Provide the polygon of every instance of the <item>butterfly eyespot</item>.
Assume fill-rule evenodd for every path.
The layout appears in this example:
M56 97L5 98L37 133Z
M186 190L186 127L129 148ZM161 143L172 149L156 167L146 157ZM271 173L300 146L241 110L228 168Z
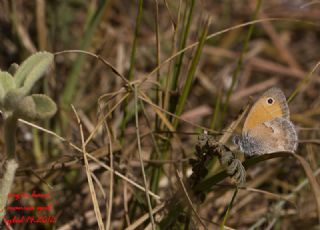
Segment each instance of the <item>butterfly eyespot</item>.
M272 105L274 103L274 99L270 97L268 98L267 99L267 104Z

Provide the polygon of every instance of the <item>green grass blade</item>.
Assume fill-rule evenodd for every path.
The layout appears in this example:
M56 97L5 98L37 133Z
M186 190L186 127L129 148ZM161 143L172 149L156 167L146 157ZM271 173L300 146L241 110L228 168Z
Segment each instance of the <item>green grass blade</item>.
M227 208L226 212L224 216L223 221L220 227L220 230L223 230L226 222L229 216L233 203L238 192L238 189L237 186L234 192L231 200Z
M191 0L191 3L189 8L188 15L185 27L183 28L183 32L179 49L181 50L185 48L186 46L187 39L189 34L192 20L194 9L195 4L195 0ZM179 55L175 64L174 72L172 82L171 88L172 90L176 90L178 84L180 72L181 71L182 63L184 55L184 52Z
M244 56L248 49L249 42L252 36L255 24L251 24L248 30L247 36L246 36L243 47L240 54L235 71L233 72L231 85L229 89L228 90L226 100L224 106L222 117L224 117L224 115L227 111L231 95L232 95L237 79L239 74L242 69L243 60ZM257 5L254 13L253 20L256 20L258 14L261 7L261 0L257 1Z
M139 0L138 11L136 19L136 24L135 31L134 35L132 48L130 60L130 65L129 69L128 76L129 81L132 81L134 78L134 70L136 58L136 52L138 41L138 37L140 29L142 15L143 9L143 0ZM126 125L129 119L128 114L128 100L126 100L124 104L124 118L121 124L121 138L122 136L121 142L123 142L124 138L124 134Z
M226 170L225 170L216 174L205 179L201 182L195 187L195 191L199 191L206 192L210 191L214 185L215 185L223 180L228 177ZM288 153L282 152L276 152L278 153L267 154L254 157L251 158L243 162L243 165L245 169L247 169L252 166L257 164L258 163L269 159L281 157L288 157L289 155Z
M173 76L173 69L174 71L173 65L174 63L172 59L169 63L166 76L165 78L164 85L165 90L163 102L163 108L167 110L170 110L170 103L169 105L170 99L170 91L172 87L171 86L172 83L171 76ZM174 29L171 44L171 50L170 52L172 57L176 53L177 47L176 47L178 36L178 29L180 24L181 18L181 14L182 0L179 0L179 4L178 8L177 19L175 23L172 19L173 31ZM163 129L164 125L162 122L160 128ZM165 3L167 4L166 0ZM168 4L167 7L168 9Z
M190 30L192 20L193 16L193 13L195 5L195 1L191 0L191 3L188 9L186 5L186 10L189 9L188 12L184 12L183 20L182 37L177 39L182 41L181 42L179 46L179 51L185 49L186 47L187 40ZM184 52L181 52L177 57L176 61L175 61L173 70L173 74L172 78L170 82L170 88L172 92L176 92L178 86L180 73L181 71L184 54ZM174 112L176 108L178 99L175 97L171 97L169 107L169 111ZM179 34L179 31L177 27L176 29Z
M132 48L130 60L130 66L128 75L128 79L131 81L133 80L133 76L136 59L136 54L138 37L140 29L142 15L143 5L143 0L139 0L138 12L137 14L135 31L134 36Z
M85 60L86 60L85 56L81 55L79 56L78 56L67 79L66 86L63 92L62 97L62 105L65 107L69 105L72 101L75 95L77 85L78 81L78 76L80 73L84 65ZM111 1L105 0L101 1L95 13L92 17L83 38L80 48L84 50L88 48L90 45L96 29L108 4Z
M313 75L315 71L319 68L320 64L320 62L318 62L311 71L310 73L303 78L294 91L290 96L287 101L289 102L287 103L290 103L298 93L299 93L303 86L304 86L310 82Z
M175 113L175 115L180 116L182 113L188 96L190 91L193 80L200 58L206 39L207 34L208 32L208 28L211 20L207 20L207 21L201 35L199 40L199 44L195 53L195 55L191 63L186 80L186 82L183 88L182 93L178 101L177 107ZM179 121L178 119L174 119L173 124L173 126L175 129L178 125Z

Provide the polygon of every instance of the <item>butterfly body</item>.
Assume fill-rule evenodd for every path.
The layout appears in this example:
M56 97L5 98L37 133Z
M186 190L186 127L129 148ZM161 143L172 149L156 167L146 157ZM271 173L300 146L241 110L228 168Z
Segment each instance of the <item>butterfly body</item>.
M283 151L287 151L294 152L297 147L297 134L294 125L289 119L289 111L285 96L281 90L277 88L271 88L262 95L253 106L248 115L245 121L241 137L235 137L234 142L238 145L243 153L250 156Z

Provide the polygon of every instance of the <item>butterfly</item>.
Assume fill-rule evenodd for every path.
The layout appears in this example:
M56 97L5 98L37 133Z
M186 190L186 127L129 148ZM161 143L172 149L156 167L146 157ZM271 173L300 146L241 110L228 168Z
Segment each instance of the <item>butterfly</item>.
M298 144L298 136L294 125L289 118L289 110L285 95L284 94L281 89L273 87L268 90L255 102L247 116L243 127L242 134L233 138L234 143L238 145L243 153L248 156L259 155L282 151L295 152Z

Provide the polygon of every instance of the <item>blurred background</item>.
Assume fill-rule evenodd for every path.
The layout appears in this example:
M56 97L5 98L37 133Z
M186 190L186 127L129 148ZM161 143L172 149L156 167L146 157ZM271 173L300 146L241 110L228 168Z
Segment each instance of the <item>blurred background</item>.
M280 87L288 97L293 96L289 104L292 122L296 125L300 142L297 153L305 159L313 172L319 173L320 76L317 67L320 51L320 1L290 0L197 1L193 0L114 1L52 0L15 1L1 0L0 5L0 69L6 71L12 63L20 63L33 53L44 50L55 53L55 64L44 79L38 83L35 92L44 92L52 97L58 105L58 113L48 122L34 122L48 131L20 123L18 133L18 149L19 167L13 193L30 193L34 191L51 194L52 209L45 214L56 217L55 223L27 224L23 223L12 225L13 229L99 229L97 222L100 218L105 229L152 229L156 224L158 229L201 229L205 227L213 229L223 226L228 229L316 229L319 215L315 196L320 196L310 188L305 171L297 159L290 157L269 159L247 168L247 181L244 187L235 192L234 182L229 178L220 180L204 192L206 196L203 202L191 201L195 209L191 211L187 203L176 199L178 194L182 197L194 191L182 192L177 171L186 184L191 172L190 158L196 158L195 151L198 135L207 130L218 140L232 121L236 120L242 108L272 86ZM79 123L71 104L80 118L84 134L86 151L97 159L88 158L100 215L94 211L93 192L89 187L83 155ZM207 167L206 178L213 178L223 169L216 158L211 160ZM19 205L48 205L48 201L21 199ZM31 214L26 211L8 211L8 217ZM172 208L179 203L178 215L172 215ZM149 213L156 208L154 219L150 218ZM143 191L148 186L149 196ZM241 124L235 131L241 133ZM0 147L3 152L3 139ZM133 182L142 186L137 188Z

